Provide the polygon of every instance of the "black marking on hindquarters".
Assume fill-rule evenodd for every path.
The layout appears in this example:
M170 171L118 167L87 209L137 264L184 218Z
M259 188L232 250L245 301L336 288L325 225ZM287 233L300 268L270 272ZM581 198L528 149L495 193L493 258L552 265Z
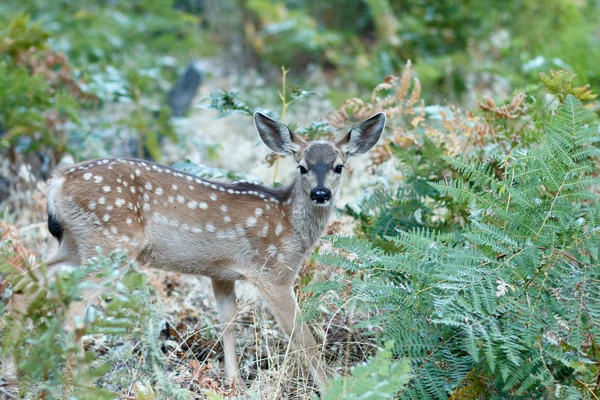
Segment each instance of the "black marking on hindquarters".
M63 226L56 216L50 213L48 213L48 229L51 234L59 241L59 243L62 241L63 237L64 228Z

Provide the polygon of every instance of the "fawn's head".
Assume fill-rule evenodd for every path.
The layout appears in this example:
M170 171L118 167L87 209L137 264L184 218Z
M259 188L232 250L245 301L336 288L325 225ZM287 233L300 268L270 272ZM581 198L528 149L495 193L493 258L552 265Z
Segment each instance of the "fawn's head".
M254 123L263 142L274 152L281 155L292 155L297 163L300 176L301 192L308 197L316 206L327 206L338 190L343 169L349 157L365 153L377 143L385 126L386 118L382 111L354 126L344 138L337 142L318 140L308 142L297 136L286 126L256 111L254 115Z

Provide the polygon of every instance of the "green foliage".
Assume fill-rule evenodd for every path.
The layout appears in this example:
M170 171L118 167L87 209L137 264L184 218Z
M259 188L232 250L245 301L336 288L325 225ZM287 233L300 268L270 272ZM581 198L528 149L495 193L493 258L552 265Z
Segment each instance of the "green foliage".
M540 75L541 80L549 93L556 94L563 102L567 94L572 95L580 101L589 101L595 99L598 95L592 93L591 89L589 89L590 84L574 88L572 82L576 75L570 71L565 69L558 71L550 70L550 74L549 76L542 72Z
M137 141L138 147L137 158L145 158L145 149L153 159L159 161L161 157L160 135L166 137L175 142L179 140L170 121L170 109L166 106L161 107L156 118L153 109L143 103L143 94L149 92L154 82L151 75L133 70L127 75L128 81L126 94L133 102L135 106L129 117L123 122L137 133Z
M16 57L20 51L32 48L40 50L46 48L46 43L49 37L49 33L42 28L40 21L34 24L30 24L30 18L20 13L14 20L10 22L6 31L0 39L0 53L5 53L12 57Z
M377 355L364 364L355 366L351 370L351 376L346 376L331 380L329 390L321 397L325 400L336 400L381 399L381 400L394 398L410 380L410 364L407 360L399 361L394 361L392 358L391 344L378 352Z
M249 105L238 97L239 93L235 91L220 90L211 92L209 97L210 103L207 107L218 111L219 117L223 117L233 113L240 113L248 116L252 116L255 108Z
M84 335L104 335L109 343L135 339L142 342L136 345L146 359L143 368L137 368L138 380L153 380L159 383L153 387L172 398L184 398L181 390L177 389L166 379L164 361L154 328L156 317L145 276L136 270L124 253L114 253L105 258L100 253L85 265L49 275L44 266L25 265L25 272L9 261L13 258L12 242L6 241L1 243L0 271L11 285L13 292L19 292L32 299L24 315L13 313L3 316L5 326L2 332L2 350L4 357L11 356L18 369L20 393L36 398L63 398L67 393L79 399L115 399L119 394L107 389L120 383L131 384L129 373L122 377L116 368L124 362L119 352L98 357L92 350L82 353L81 340ZM100 289L106 304L100 309L90 308L84 320L74 319L73 330L64 330L71 319L69 312L71 305L82 300L83 295ZM98 283L90 282L89 276L94 276Z
M598 356L597 343L600 339L600 308L598 286L600 279L600 203L595 189L600 181L596 176L598 125L589 111L572 95L568 95L547 125L540 145L526 151L514 150L510 156L483 162L462 158L446 158L459 173L456 178L431 185L442 194L468 205L468 223L452 232L442 233L428 227L403 230L388 238L393 244L394 251L385 253L368 241L354 238L331 238L332 243L342 252L337 256L323 256L323 262L351 270L352 278L347 280L349 306L375 314L364 326L381 325L380 340L394 340L398 356L410 358L414 377L400 398L460 398L459 393L478 393L514 398L588 398L597 395ZM330 300L336 297L326 292L324 296ZM353 262L342 261L349 256Z
M149 66L161 54L170 53L175 56L187 56L192 49L208 48L202 45L198 32L198 18L175 9L173 0L140 0L124 2L108 2L89 0L74 2L67 1L51 2L40 0L31 0L21 1L9 0L0 4L0 21L8 22L12 16L24 10L31 15L34 20L42 22L50 31L55 49L66 53L80 65L95 63L119 65L123 63L131 64L133 57L138 67Z
M252 11L259 21L261 26L259 32L247 31L248 39L255 49L273 65L295 65L299 62L319 61L323 62L328 61L328 54L344 45L341 34L330 30L322 29L314 19L301 9L288 9L284 2L268 0L250 0L247 7Z
M35 150L50 150L56 159L66 150L66 139L63 127L67 122L77 123L76 109L78 105L65 82L51 82L41 71L34 71L32 64L38 60L31 57L31 49L38 51L46 48L49 35L38 23L32 24L27 16L20 14L7 26L6 30L0 32L0 151L7 150L13 160L15 151L24 152ZM47 64L45 71L51 68L63 70L69 67L63 64L55 63L51 65Z

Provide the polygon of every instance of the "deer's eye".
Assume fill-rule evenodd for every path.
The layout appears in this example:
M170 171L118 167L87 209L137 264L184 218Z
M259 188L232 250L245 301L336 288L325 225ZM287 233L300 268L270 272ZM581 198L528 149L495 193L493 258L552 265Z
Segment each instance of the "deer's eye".
M340 164L335 167L334 172L338 174L341 174L343 169L344 165Z
M308 170L303 166L299 166L298 168L300 169L300 173L303 175L307 174L308 172Z

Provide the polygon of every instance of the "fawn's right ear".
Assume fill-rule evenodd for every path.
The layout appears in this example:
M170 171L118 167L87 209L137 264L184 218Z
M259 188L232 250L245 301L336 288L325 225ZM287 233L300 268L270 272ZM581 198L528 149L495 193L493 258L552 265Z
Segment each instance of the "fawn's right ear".
M253 117L255 126L263 142L274 152L281 155L291 155L297 152L302 144L305 144L305 141L291 132L288 127L274 120L259 112L255 112Z

